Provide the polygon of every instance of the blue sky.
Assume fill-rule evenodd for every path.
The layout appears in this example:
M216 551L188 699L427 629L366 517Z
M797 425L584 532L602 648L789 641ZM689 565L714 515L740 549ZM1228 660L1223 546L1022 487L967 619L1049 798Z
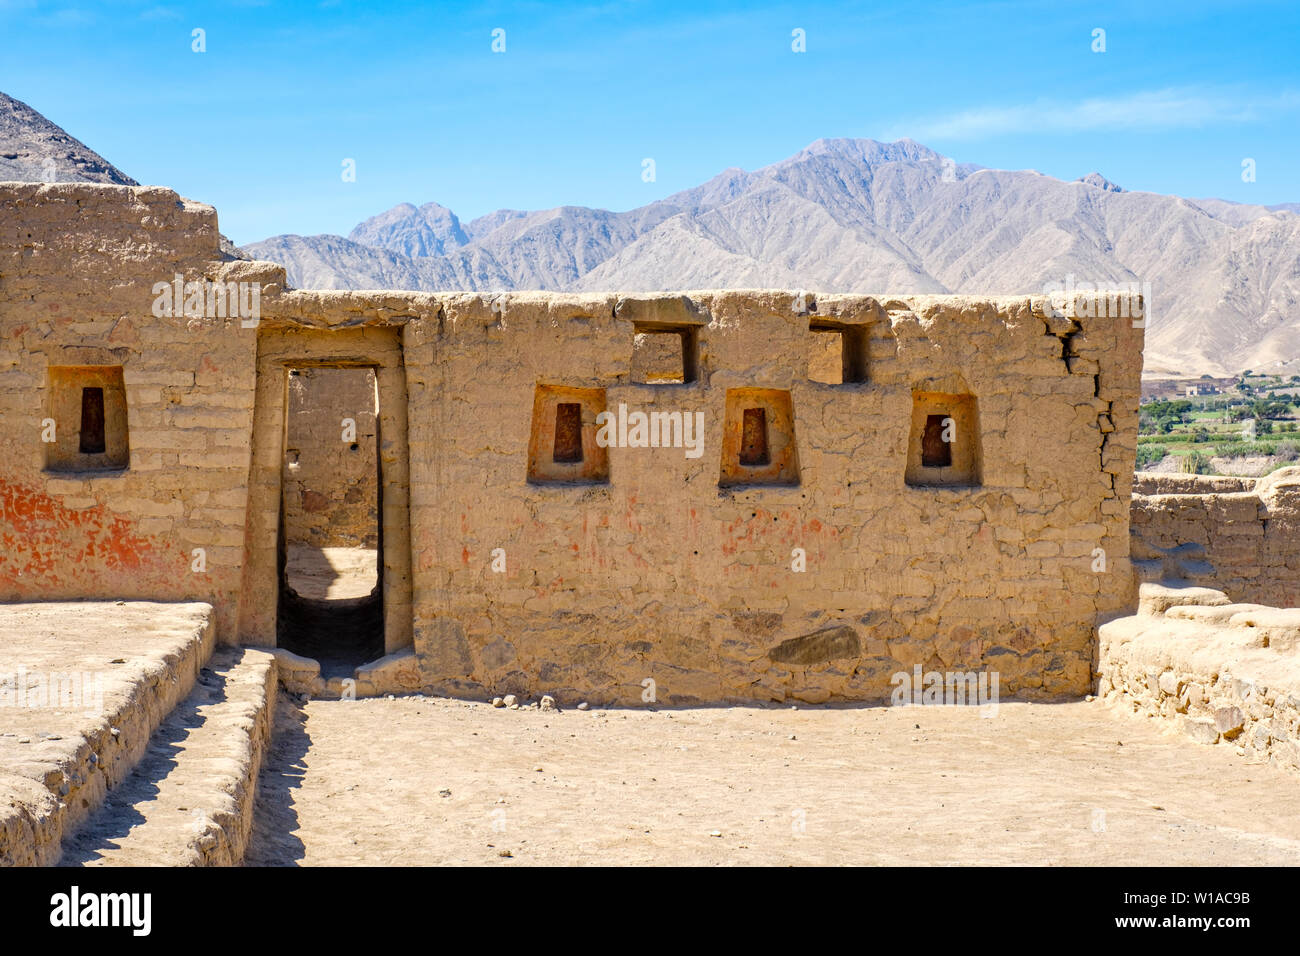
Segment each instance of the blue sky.
M725 4L656 0L580 5L545 3L229 2L206 4L0 0L0 89L30 104L134 177L217 206L223 230L240 244L280 233L346 233L356 222L402 201L439 201L466 220L498 208L544 208L566 204L628 209L697 184L732 165L752 169L783 159L819 137L913 138L961 162L1042 172L1068 180L1096 169L1126 188L1265 203L1300 200L1300 5L1289 3L882 3ZM195 28L205 30L206 53L191 51ZM1242 160L1255 160L1256 181L1242 182ZM356 182L342 181L343 160L356 160ZM505 53L492 52L492 31L505 30ZM792 51L793 30L804 30L807 52ZM1105 30L1105 53L1092 51L1095 29ZM641 178L645 158L655 160L655 182Z

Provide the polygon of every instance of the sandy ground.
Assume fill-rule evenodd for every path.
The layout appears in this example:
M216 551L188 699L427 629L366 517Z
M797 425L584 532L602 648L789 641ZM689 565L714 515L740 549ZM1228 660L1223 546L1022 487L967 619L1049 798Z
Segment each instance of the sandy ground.
M363 597L371 593L377 581L377 549L355 548L318 548L300 545L289 545L286 556L286 576L291 587L302 597L314 600L331 600Z
M1003 703L996 717L981 718L976 708L778 707L540 712L493 709L489 704L415 698L280 703L274 741L259 782L257 818L247 861L249 865L877 864L1300 865L1300 787L1294 775L1238 757L1229 746L1204 747L1096 701L1057 705Z

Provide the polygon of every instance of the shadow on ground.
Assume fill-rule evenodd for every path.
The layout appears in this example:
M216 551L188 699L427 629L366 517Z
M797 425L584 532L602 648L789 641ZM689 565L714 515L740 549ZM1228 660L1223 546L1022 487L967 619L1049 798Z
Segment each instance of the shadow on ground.
M305 847L297 835L299 820L295 804L295 791L300 788L306 771L305 758L311 744L311 737L306 727L307 715L295 701L282 693L277 703L272 740L258 778L253 826L244 860L246 866L295 865L305 855Z

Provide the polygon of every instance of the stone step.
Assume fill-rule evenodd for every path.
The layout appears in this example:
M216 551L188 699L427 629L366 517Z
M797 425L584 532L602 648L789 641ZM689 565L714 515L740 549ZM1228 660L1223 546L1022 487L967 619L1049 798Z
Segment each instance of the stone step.
M152 735L169 713L190 693L216 642L213 609L209 604L120 601L28 603L0 606L0 753L0 865L50 865L58 859L63 839L95 811L107 793L127 778L145 752Z
M1227 605L1232 603L1225 593L1215 589L1193 586L1179 580L1167 581L1161 582L1144 582L1139 585L1139 603L1138 614L1144 616L1161 616L1167 609L1177 606L1199 606L1210 607Z
M150 740L147 752L130 776L107 796L99 810L65 843L60 866L204 866L240 864L251 828L256 779L269 738L276 693L276 669L273 655L251 648L220 648L213 655L190 695L166 718Z

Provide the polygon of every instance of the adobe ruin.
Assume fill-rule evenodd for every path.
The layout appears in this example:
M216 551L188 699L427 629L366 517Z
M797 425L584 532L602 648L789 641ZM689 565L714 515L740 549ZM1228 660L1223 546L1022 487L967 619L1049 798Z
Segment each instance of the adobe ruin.
M23 694L0 734L0 864L70 862L239 863L249 842L258 771L270 741L278 686L319 697L419 692L480 700L513 694L548 706L891 701L899 673L992 674L1003 697L1064 700L1095 693L1205 744L1227 743L1245 758L1300 768L1300 615L1266 606L1300 604L1300 565L1292 554L1300 505L1300 468L1256 480L1133 474L1144 323L1060 314L1045 296L821 295L775 290L626 294L340 292L289 290L281 267L221 255L215 210L156 187L0 183L0 695ZM57 705L65 672L93 683L95 713ZM376 556L340 595L330 551ZM194 743L186 760L149 755L155 739Z
M220 644L277 647L287 541L371 540L378 545L376 658L355 660L359 693L421 688L463 697L523 692L612 703L638 701L649 678L662 699L684 704L736 699L887 700L891 673L923 668L1000 671L1004 693L1032 698L1087 694L1096 676L1096 625L1136 603L1128 543L1143 329L1123 320L1062 318L1039 296L810 295L770 290L635 294L431 294L288 290L281 267L221 257L215 211L162 188L66 184L0 185L1 451L0 601L119 599L210 602ZM596 439L597 415L621 407L703 418L702 454ZM330 390L330 419L306 424L295 384L340 369L363 370L360 388ZM307 443L320 473L293 477ZM317 693L339 689L307 671Z

